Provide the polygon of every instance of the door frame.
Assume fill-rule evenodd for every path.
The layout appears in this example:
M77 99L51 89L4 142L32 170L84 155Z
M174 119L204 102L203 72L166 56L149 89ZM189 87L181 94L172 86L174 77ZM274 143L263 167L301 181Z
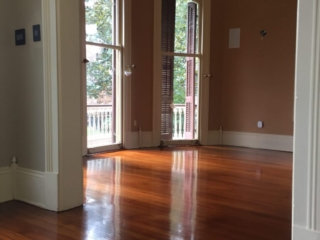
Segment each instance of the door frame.
M209 82L210 78L203 75L210 76L210 48L211 26L211 0L202 0L199 9L199 21L202 21L202 29L199 29L199 34L202 34L199 61L200 59L201 66L199 74L199 94L198 119L199 117L198 126L198 139L200 144L204 145L208 145L209 141L208 137L209 127ZM161 90L162 86L161 77L161 59L162 55L161 48L161 16L162 0L154 0L154 55L153 94L153 145L158 146L161 141ZM177 140L177 142L182 142L182 140Z

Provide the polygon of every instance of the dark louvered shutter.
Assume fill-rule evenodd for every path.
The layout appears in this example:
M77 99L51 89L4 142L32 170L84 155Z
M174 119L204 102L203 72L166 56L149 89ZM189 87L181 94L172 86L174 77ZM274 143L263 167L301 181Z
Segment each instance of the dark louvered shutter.
M194 139L194 134L195 104L195 57L187 57L186 61L187 67L186 93L186 104L185 127L185 139ZM195 54L196 42L196 31L197 9L197 5L194 3L188 3L188 8L187 31L187 52L190 54Z
M162 140L167 140L172 139L172 127L173 109L170 107L173 102L173 78L174 58L170 56L162 56L162 95L161 118L161 136ZM176 0L162 0L162 47L162 52L174 52L175 25L175 10Z

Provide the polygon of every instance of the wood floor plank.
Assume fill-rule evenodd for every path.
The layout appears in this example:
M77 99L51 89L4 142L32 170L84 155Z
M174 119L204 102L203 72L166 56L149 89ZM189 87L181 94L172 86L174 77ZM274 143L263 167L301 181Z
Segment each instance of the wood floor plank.
M216 147L188 147L123 151L94 155L84 161L84 206L57 214L16 201L0 204L0 239L60 239L64 240L85 239L93 240L108 239L147 239L170 239L258 240L291 240L291 215L292 153L218 146Z

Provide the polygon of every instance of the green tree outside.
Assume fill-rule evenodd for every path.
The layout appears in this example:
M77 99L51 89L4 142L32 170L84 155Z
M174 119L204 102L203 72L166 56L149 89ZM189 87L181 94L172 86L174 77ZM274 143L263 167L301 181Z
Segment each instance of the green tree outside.
M97 49L100 47L87 47L87 56L90 49L97 48L92 52L97 52L95 57L95 61L90 61L87 65L87 97L89 98L98 99L99 104L99 99L103 99L103 97L108 96L112 96L112 77L113 69L112 62L113 50L104 48L105 49ZM86 25L96 26L96 30L95 34L86 34L86 41L100 43L109 44L113 44L113 0L92 0L90 1L86 1Z
M86 25L96 25L96 34L92 35L87 35L86 40L88 41L108 44L112 44L113 40L113 0L86 0ZM87 64L87 97L89 98L100 99L102 94L112 95L112 55L113 51L109 49L104 49L94 61ZM175 52L186 53L187 45L187 9L189 0L176 0L176 12L175 45ZM174 57L174 104L185 104L186 70L186 57Z

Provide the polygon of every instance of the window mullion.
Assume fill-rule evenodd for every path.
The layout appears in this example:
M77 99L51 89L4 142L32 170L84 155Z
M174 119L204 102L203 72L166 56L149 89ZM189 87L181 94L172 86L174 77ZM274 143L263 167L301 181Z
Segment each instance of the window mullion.
M117 50L121 50L123 48L120 46L112 45L99 43L89 42L87 40L86 44L88 45L101 47L106 48Z
M173 56L188 57L196 57L200 58L201 56L201 54L197 54L183 53L167 52L162 52L162 55L165 56Z

